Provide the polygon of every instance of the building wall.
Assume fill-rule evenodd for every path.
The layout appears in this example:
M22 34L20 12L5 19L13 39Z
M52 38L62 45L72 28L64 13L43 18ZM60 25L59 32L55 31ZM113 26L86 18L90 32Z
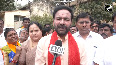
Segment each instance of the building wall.
M16 29L17 28L21 26L20 24L19 26L20 22L21 21L17 21L17 23L14 22L14 17L15 15L19 16L30 17L30 12L26 10L25 11L19 10L17 11L6 11L4 17L5 24L4 27L11 27ZM17 24L17 27L14 25Z
M51 8L50 3L46 2L38 1L40 2L36 2L32 3L30 7L31 11L31 15L34 15L43 16L43 14L46 14L51 15Z

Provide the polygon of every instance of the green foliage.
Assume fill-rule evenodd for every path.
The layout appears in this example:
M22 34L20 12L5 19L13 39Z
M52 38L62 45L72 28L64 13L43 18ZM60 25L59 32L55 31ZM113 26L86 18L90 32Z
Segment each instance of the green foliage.
M53 17L50 15L44 14L43 16L33 15L32 15L30 19L33 21L35 21L42 24L43 25L47 23L51 24L52 26L53 21Z
M112 1L110 0L104 0L106 1L102 0L97 1L99 0L94 0L96 1L91 1L84 3L79 4L79 7L76 7L76 12L75 10L76 14L76 15L82 12L89 12L92 17L96 20L96 19L99 20L106 20L108 23L111 19L111 17L114 11L116 11L116 6L113 7L113 11L111 12L105 11L105 4L107 3L108 4L112 4Z
M14 1L15 0L0 0L0 11L8 11L15 10Z

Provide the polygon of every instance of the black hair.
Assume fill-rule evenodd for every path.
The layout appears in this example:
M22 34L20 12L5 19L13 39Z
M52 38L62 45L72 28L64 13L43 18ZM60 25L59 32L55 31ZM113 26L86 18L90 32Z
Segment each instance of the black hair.
M72 9L66 6L60 5L62 6L57 6L54 10L53 14L53 18L55 18L55 14L60 10L68 10L71 14L71 21L73 18L73 13Z
M92 26L94 23L100 25L102 23L99 21L93 21L90 26Z
M7 36L8 32L13 31L15 31L16 32L14 28L6 28L4 33L4 37L7 38Z
M47 31L49 33L50 32L52 28L50 27L46 27L48 28L44 28L42 31L42 36L45 36Z
M113 23L115 16L116 18L116 12L115 12L112 17L112 21Z
M27 30L27 28L24 28L20 30L19 35L20 37L21 32L25 30L25 31L29 32Z
M4 23L4 22L0 17L0 21L3 21L3 25Z
M23 23L25 19L26 20L30 20L29 21L31 20L28 18L23 18Z
M110 28L110 32L113 33L113 27L110 25L106 23L101 23L103 24L99 25L99 28L109 27Z
M42 25L40 23L36 22L31 22L28 26L27 30L29 33L29 27L34 24L36 24L38 26L41 31L42 31Z
M92 23L93 21L93 19L88 13L84 12L82 14L81 12L78 16L77 14L76 21L77 23L79 19L80 18L87 18L88 17Z
M52 26L48 23L46 24L44 24L44 28L47 26L45 25L50 25L50 27Z

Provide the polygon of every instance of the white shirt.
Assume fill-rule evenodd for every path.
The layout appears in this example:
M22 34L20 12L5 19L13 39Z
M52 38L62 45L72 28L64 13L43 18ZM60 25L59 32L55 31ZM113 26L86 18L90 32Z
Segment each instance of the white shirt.
M4 65L3 56L1 50L0 51L0 65Z
M87 53L89 65L94 65L93 60L94 56L96 52L96 49L100 44L103 39L103 37L97 33L90 31L90 32L86 39L83 39L81 35L80 36L79 32L74 33L73 36L79 38L76 40L78 40L83 43L85 44L85 48Z
M0 36L0 48L1 48L7 45L7 43L4 36L4 31Z
M18 35L18 37L21 29L22 28L18 28L16 31Z
M115 35L113 36L112 36L106 39L104 39L104 41L103 45L99 46L101 47L97 49L96 54L94 60L94 62L100 65L116 65L116 35Z

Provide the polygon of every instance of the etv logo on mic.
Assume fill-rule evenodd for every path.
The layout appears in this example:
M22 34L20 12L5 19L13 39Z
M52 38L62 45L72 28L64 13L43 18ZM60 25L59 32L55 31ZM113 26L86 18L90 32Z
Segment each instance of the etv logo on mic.
M53 45L51 43L49 50L51 53L55 53L59 55L63 55L64 53L65 48L59 46Z

